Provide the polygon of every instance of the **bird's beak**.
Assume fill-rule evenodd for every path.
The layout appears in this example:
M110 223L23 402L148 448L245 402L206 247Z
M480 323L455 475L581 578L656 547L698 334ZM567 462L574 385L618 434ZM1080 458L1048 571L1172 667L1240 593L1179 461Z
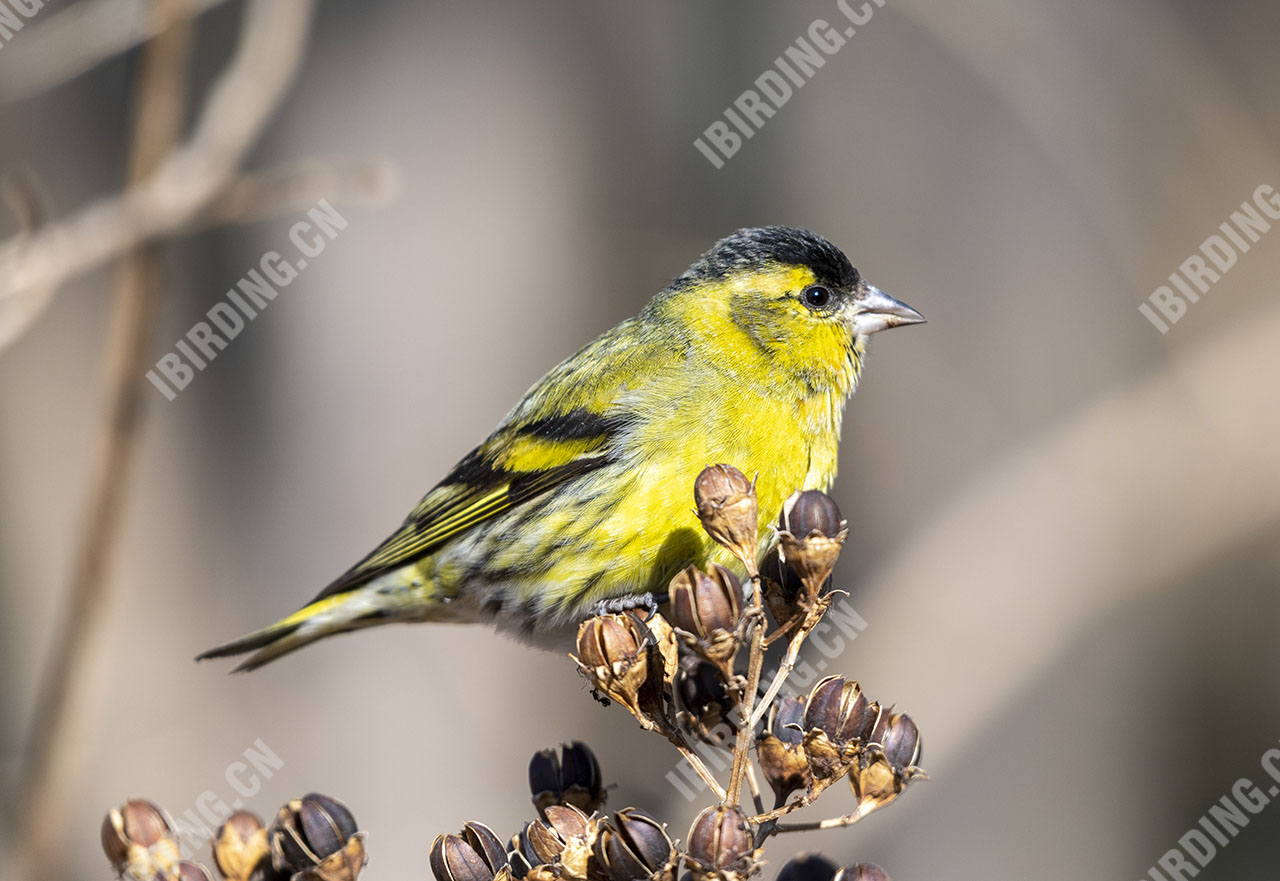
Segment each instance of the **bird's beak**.
M866 335L897 326L924 323L926 318L906 304L890 296L874 286L864 286L865 295L853 302L852 329L855 334Z

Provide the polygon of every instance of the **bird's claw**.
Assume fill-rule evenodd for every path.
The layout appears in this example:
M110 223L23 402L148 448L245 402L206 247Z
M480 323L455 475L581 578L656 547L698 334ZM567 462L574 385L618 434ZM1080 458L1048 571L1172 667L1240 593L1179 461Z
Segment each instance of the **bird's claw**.
M657 614L658 606L653 594L648 592L643 594L632 594L598 601L593 607L592 612L593 616L624 613L639 610L645 610L644 620L646 624Z

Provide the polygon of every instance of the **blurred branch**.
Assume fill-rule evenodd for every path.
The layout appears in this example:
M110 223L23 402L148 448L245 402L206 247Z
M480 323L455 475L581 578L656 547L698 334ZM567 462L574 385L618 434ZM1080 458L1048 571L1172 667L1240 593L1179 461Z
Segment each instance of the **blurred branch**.
M81 0L63 11L35 21L26 32L6 46L0 57L0 102L18 101L52 89L84 73L100 63L135 47L165 30L178 19L196 16L226 0L188 0L184 3L160 4L164 11L156 13L150 0Z
M134 102L136 115L126 191L92 205L66 220L37 228L39 201L18 188L14 206L22 228L18 236L0 246L0 347L32 322L63 282L114 257L122 257L108 345L107 410L101 431L84 529L78 544L69 606L32 728L30 761L22 783L17 879L56 878L74 776L68 741L78 711L94 637L109 603L109 573L118 538L137 437L152 327L161 289L158 237L181 229L203 213L228 220L268 211L267 199L292 197L355 170L348 167L326 175L314 163L239 182L219 201L247 152L271 116L301 63L313 6L308 0L286 3L256 0L246 7L236 54L214 86L188 143L176 148L183 120L192 27L187 0L155 0L147 6L155 18L143 31L157 34L145 45ZM376 173L361 182L374 192L381 178Z
M44 226L48 218L48 199L44 194L39 180L32 172L8 173L0 180L4 202L17 220L19 231L13 241L19 247L25 247L37 230ZM11 301L6 321L19 328L28 326L42 313L52 300L58 289L52 285L31 287L24 295ZM4 321L0 321L0 349L5 345ZM5 318L6 313L0 310L0 318Z
M171 152L151 175L121 194L103 199L29 237L19 236L0 245L0 349L21 334L39 312L32 309L30 299L112 259L143 242L173 232L192 222L234 177L247 152L266 125L300 66L313 7L312 0L285 2L254 0L245 9L237 52L212 89L189 140Z
M30 762L22 784L17 878L57 878L64 847L60 830L66 827L72 799L69 739L97 628L110 601L109 573L118 543L127 488L136 446L154 319L161 292L161 257L156 244L139 244L120 261L106 357L107 409L99 433L97 455L90 486L86 522L76 548L72 583L65 620L55 642L55 657L45 679L32 728ZM182 8L185 0L156 0L154 17L165 25L145 47L134 97L134 127L127 180L130 186L152 174L181 134L192 36L190 19L174 12Z
M313 158L293 162L262 173L246 173L231 182L208 207L181 232L188 233L212 226L250 222L302 211L312 207L322 198L334 200L344 199L380 204L391 198L400 186L398 167L390 161L378 159L321 159Z

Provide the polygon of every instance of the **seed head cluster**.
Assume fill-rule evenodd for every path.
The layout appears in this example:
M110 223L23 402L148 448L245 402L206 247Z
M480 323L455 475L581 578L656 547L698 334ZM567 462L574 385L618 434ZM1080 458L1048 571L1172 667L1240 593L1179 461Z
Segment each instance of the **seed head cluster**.
M695 512L705 532L735 557L747 579L720 565L684 568L671 579L662 611L609 613L589 618L578 629L574 662L601 703L620 705L645 729L662 735L705 782L710 802L698 812L683 839L672 838L668 824L637 806L608 812L601 766L591 748L579 741L534 753L529 765L529 785L535 817L505 839L483 822L467 821L458 832L438 835L429 849L428 864L437 881L746 881L762 873L766 842L785 832L848 826L896 799L913 780L922 779L920 730L909 716L868 697L858 682L831 674L800 694L782 693L807 637L843 592L831 588L831 576L849 532L833 499L818 491L798 492L786 501L777 527L778 547L758 566L759 528L755 483L731 465L713 465L699 474L694 487ZM249 811L237 811L220 827L212 845L212 869L182 856L170 817L153 803L135 799L108 813L102 828L102 846L117 877L145 881L229 881L356 881L366 863L365 839L349 809L337 799L314 793L284 804L268 827ZM883 869L867 862L840 867L820 856L800 855L782 865L777 881L889 881ZM854 811L819 821L790 824L783 818L814 803L830 786L845 780L857 803ZM762 671L770 645L786 644L766 683ZM716 767L731 769L723 782L709 768L707 753L720 753Z

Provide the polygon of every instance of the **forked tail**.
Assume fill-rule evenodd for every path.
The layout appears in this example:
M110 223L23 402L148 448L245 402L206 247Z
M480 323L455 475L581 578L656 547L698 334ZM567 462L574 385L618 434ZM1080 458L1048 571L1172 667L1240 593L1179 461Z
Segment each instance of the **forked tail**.
M313 642L328 636L402 619L372 585L325 597L315 601L289 616L265 628L198 655L196 661L254 653L235 668L233 672L250 671Z

